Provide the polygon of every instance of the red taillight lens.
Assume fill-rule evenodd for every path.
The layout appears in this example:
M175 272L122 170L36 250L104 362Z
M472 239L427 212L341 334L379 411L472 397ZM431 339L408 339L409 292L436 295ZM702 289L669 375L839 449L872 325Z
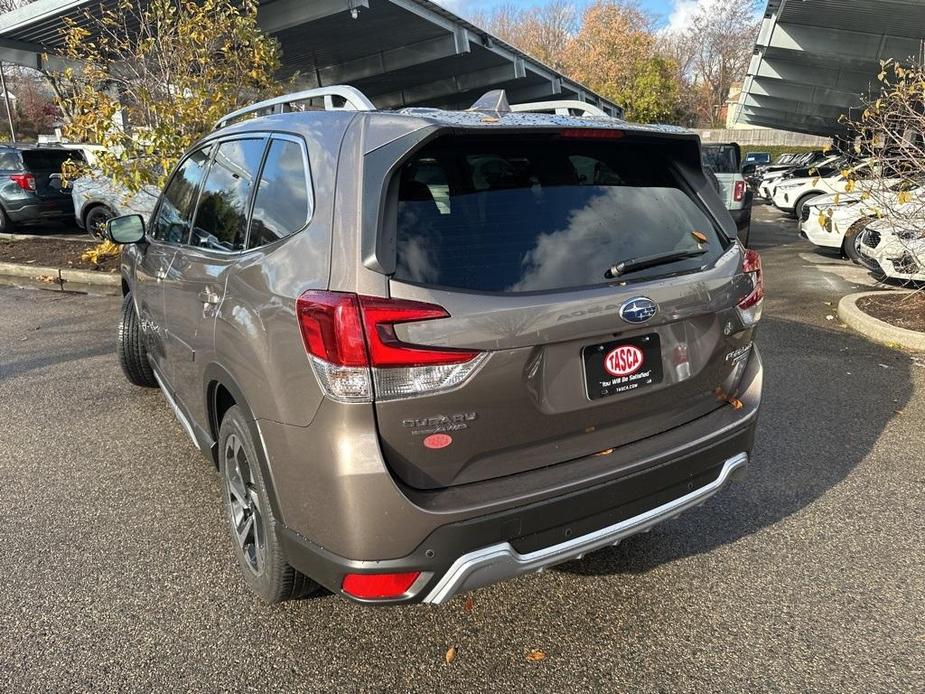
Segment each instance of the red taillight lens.
M314 356L329 363L339 366L360 367L368 366L368 359L357 296L349 293L318 291L308 291L301 295L297 301L297 314L302 335L307 351Z
M751 249L746 250L743 262L743 272L752 276L753 280L753 290L737 305L741 309L749 309L753 307L763 300L764 296L764 286L762 266L760 256L757 251Z
M340 366L385 368L461 364L478 356L476 351L409 345L398 340L394 330L396 324L445 318L450 315L441 307L420 302L372 297L339 292L309 291L298 297L297 312L304 343L310 354L329 363Z
M562 138L571 139L607 139L612 140L624 138L625 132L617 130L598 128L574 128L572 129L562 129L559 134Z
M9 176L10 180L17 184L22 189L29 192L35 192L36 188L36 183L33 174L26 173L24 174L15 174Z
M371 366L383 368L459 364L472 360L479 352L475 351L417 346L403 343L395 336L394 326L401 323L416 322L449 317L448 313L441 307L424 303L410 301L360 296L359 299L363 317L369 349Z
M746 181L736 181L734 185L734 199L737 203L744 199L746 191Z
M346 574L342 582L342 590L350 596L361 599L392 599L401 597L408 591L421 574L421 572L410 572L406 573L366 574Z

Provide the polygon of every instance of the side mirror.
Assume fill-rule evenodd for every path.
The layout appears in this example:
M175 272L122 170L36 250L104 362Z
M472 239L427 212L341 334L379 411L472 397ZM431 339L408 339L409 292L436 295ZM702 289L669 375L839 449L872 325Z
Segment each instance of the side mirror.
M755 173L757 166L756 164L746 164L741 168L741 172L743 176L751 175Z
M145 228L144 221L141 215L134 214L117 217L109 220L107 224L107 236L113 243L122 244L132 244L141 242L145 236Z

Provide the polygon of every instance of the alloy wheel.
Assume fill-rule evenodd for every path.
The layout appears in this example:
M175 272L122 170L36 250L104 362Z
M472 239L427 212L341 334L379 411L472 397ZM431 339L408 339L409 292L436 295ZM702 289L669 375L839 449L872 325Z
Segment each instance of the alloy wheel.
M241 439L237 434L232 433L227 439L224 451L224 479L228 504L228 510L232 529L239 550L248 568L256 575L263 573L266 562L266 532L264 516L256 490L251 465Z

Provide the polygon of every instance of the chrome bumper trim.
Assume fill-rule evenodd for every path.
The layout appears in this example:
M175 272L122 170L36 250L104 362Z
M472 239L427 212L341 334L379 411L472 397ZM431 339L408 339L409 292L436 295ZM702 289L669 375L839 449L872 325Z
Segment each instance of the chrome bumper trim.
M422 602L442 604L457 594L578 558L588 552L619 543L624 538L647 530L656 525L702 503L722 489L727 483L732 474L748 463L747 454L741 453L726 460L718 477L708 484L660 506L610 526L568 541L526 554L520 554L507 541L473 551L457 559Z

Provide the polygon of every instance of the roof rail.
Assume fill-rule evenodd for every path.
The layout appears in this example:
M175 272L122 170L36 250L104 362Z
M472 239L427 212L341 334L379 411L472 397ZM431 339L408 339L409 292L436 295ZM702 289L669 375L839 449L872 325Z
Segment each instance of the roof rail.
M552 101L528 103L512 105L510 107L512 112L543 113L553 112L558 115L570 115L572 110L579 111L578 115L582 117L610 117L603 110L592 104L576 100L557 100Z
M246 115L263 111L268 111L272 113L286 113L290 104L315 98L324 98L324 110L343 110L366 111L376 110L372 102L360 91L352 86L344 85L332 85L330 86L295 92L259 102L239 109L224 116L216 122L214 129L221 128ZM342 98L345 103L343 107L334 107L334 97Z

